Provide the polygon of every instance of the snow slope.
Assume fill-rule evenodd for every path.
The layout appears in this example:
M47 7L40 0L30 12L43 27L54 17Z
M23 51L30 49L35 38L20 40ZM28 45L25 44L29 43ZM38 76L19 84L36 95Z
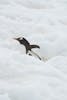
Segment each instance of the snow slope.
M67 1L65 0L0 0L0 100L67 100ZM40 47L40 49L32 50L35 52L44 60L42 61L41 61L37 58L33 56L29 56L25 54L25 50L24 46L18 45L20 44L16 41L12 39L15 37L19 37L21 36L27 38L31 44L38 44Z

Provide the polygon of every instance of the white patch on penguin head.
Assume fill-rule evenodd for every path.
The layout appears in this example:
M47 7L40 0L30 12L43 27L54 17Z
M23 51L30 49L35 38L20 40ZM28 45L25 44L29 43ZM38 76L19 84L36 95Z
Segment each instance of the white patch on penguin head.
M19 37L19 40L23 40L23 37Z

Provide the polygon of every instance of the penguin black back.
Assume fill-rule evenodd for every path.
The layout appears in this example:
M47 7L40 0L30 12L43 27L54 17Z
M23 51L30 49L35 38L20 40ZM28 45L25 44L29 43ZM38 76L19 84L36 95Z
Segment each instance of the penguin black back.
M30 49L37 48L41 48L37 45L30 45L30 43L26 40L28 39L26 39L23 37L24 38L20 37L18 38L13 38L16 40L21 44L25 46L26 50L26 54L29 53L27 52L32 50Z

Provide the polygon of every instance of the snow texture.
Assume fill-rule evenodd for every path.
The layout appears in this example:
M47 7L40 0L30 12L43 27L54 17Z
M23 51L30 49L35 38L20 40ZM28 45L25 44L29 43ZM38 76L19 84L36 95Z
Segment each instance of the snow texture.
M0 100L67 100L67 0L0 0ZM30 56L25 54L25 47L15 40L12 38L16 38L14 37L24 37L32 44L36 44L40 46L40 49L33 49L34 52L38 54L41 58L43 60L39 60L36 56Z

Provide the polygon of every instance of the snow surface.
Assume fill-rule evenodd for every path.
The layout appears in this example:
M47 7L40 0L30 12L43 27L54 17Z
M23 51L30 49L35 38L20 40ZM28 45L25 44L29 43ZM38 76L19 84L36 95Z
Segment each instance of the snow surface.
M0 0L0 100L67 100L67 0ZM33 56L26 55L24 46L22 46L16 41L12 39L16 37L21 37L21 36L26 38L27 39L28 39L31 44L38 44L40 47L40 49L33 50L42 58L42 61L40 61L37 57Z

